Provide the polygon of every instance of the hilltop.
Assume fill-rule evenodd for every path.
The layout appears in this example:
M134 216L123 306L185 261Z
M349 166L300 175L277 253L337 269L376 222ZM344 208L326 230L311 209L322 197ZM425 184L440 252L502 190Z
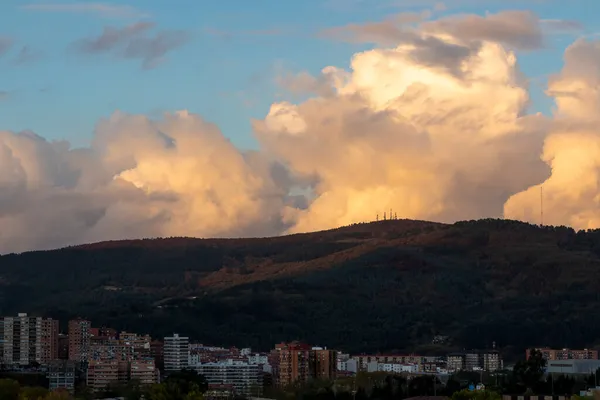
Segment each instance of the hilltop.
M278 340L299 339L352 351L423 350L436 334L450 336L453 348L489 346L493 342L518 348L532 345L593 346L600 333L600 231L577 232L565 227L541 227L509 220L484 220L444 224L421 221L397 220L354 225L327 231L270 238L244 239L210 239L172 238L106 242L49 251L0 256L0 314L23 312L52 316L65 320L76 315L88 318L96 323L161 336L175 331L211 343L268 348Z

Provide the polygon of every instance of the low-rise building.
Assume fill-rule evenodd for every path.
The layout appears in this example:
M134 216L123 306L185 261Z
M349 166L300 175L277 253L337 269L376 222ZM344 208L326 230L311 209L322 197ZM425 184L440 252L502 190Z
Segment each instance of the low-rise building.
M490 350L478 351L474 350L472 351L457 353L452 353L447 356L447 369L449 372L464 371L476 371L480 370L491 371L496 371L503 368L503 363L501 355L497 350Z
M547 360L564 360L577 359L598 360L598 351L596 350L587 349L575 350L566 348L562 349L537 348L534 350L540 351L543 357ZM531 351L530 349L526 349L526 358L529 359Z
M600 368L600 360L578 359L568 359L564 360L548 360L546 367L546 373L553 374L559 374L572 375L583 374L588 375Z
M87 371L87 386L93 391L99 391L106 388L108 385L118 383L123 373L120 369L126 371L127 367L117 360L92 360L89 361Z
M257 353L255 354L247 354L248 363L252 364L261 365L268 364L269 360L268 361L268 356L265 354L261 354Z
M358 371L358 361L354 359L350 359L346 360L338 360L337 365L337 370L339 371L350 372L356 374Z
M378 354L376 355L363 355L353 356L352 359L356 360L358 364L358 369L361 371L367 371L371 363L393 364L414 365L418 365L418 371L422 373L424 364L437 361L437 357L429 356L424 356L412 354L407 355L397 354ZM372 365L370 369L373 369Z
M148 385L156 383L160 381L158 368L156 368L154 359L148 358L149 359L138 360L134 360L129 363L129 375L128 379L137 381L143 385Z
M386 372L398 374L403 373L415 373L419 372L419 367L415 364L399 364L381 363L377 363L377 371L382 372Z
M49 389L54 390L63 389L73 393L75 384L75 374L76 370L75 366L75 362L67 360L55 360L49 363L48 371Z

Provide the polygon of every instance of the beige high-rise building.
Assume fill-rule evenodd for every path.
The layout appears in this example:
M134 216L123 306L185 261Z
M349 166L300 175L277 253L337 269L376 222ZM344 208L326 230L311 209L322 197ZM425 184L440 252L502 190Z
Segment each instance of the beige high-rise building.
M28 365L35 362L43 365L47 365L54 359L58 358L58 321L47 318L37 317L31 317L24 313L20 313L15 317L0 317L0 337L3 343L0 344L2 351L1 355L2 363L12 365Z

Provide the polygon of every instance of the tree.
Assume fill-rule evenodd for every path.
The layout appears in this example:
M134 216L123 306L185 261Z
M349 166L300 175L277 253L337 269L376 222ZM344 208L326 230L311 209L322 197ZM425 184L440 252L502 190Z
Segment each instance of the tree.
M539 383L545 372L546 362L541 352L531 348L529 358L524 361L520 361L514 366L513 375L517 384L522 386L528 391L533 391L538 387Z
M26 387L20 390L19 400L43 400L48 394L48 389L41 387Z
M147 388L146 392L144 397L150 400L172 400L170 396L173 395L169 391L165 382L161 384L155 384Z
M43 399L46 400L71 400L72 398L67 390L57 390L55 391L49 392L47 396Z
M501 396L497 393L492 391L482 390L472 390L474 391L466 389L456 392L452 395L452 400L500 400Z
M180 390L184 395L194 390L199 390L202 394L208 390L208 383L204 377L204 376L198 374L196 370L190 369L184 369L182 370L171 374L166 378L165 382L170 382L179 386Z
M203 388L199 386L196 382L190 382L189 380L181 379L168 379L160 384L155 384L145 389L143 394L145 399L150 400L201 400L203 397Z
M10 379L0 379L0 400L18 400L20 392L20 386L18 382L14 380Z
M193 391L188 393L187 393L184 398L184 400L203 400L203 394L199 391Z

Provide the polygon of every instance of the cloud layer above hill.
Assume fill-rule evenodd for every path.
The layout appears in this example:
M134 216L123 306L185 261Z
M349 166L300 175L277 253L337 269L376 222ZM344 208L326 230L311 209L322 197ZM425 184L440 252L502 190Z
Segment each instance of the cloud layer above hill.
M330 29L322 34L336 39L373 42L381 47L353 55L350 71L328 65L319 76L289 75L280 82L290 89L314 93L312 98L297 104L276 102L263 120L254 121L255 132L261 146L259 151L240 151L225 138L217 127L198 116L182 111L156 119L117 112L98 123L91 148L73 149L65 142L49 142L31 132L0 131L0 252L42 249L101 240L161 236L262 236L329 228L369 220L392 208L398 217L444 221L503 216L539 223L540 184L544 186L546 222L582 228L600 228L600 128L600 43L580 40L566 49L564 69L550 80L548 94L558 102L554 117L527 114L529 99L528 80L520 71L514 51L544 47L544 23L530 13L514 12L483 16L464 16L432 21L425 15L399 15L383 23Z

